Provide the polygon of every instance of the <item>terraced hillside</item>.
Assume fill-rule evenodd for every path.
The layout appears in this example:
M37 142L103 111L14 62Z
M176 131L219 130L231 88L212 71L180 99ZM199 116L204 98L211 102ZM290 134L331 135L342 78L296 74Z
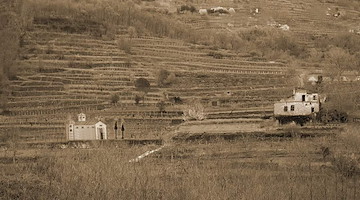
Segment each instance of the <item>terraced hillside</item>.
M57 30L46 24L34 24L34 29L26 33L21 64L26 69L18 75L18 79L11 82L12 88L12 96L8 105L11 117L3 121L2 126L6 128L21 124L20 128L35 130L27 133L38 139L33 132L37 132L41 135L49 132L49 127L53 127L52 134L59 138L64 137L62 127L67 115L83 111L100 115L109 119L121 116L125 113L134 112L133 119L138 114L141 118L158 117L172 118L181 116L181 107L169 105L171 98L177 96L184 100L200 97L204 103L210 103L214 101L221 101L222 107L213 107L209 110L227 110L226 105L234 109L263 106L270 106L278 93L288 93L284 76L286 68L282 63L254 62L247 61L245 56L228 53L225 59L217 59L208 55L211 50L204 46L196 46L177 40L163 38L147 37L129 38L128 34L116 36L131 41L131 55L120 49L117 40L107 41L84 34L75 34ZM151 83L152 89L146 96L142 107L134 106L134 98L137 93L134 86L134 81L140 77L148 79ZM162 68L176 73L176 81L172 86L165 88L158 87L155 78L157 71ZM168 112L164 117L157 114L156 103L164 99L164 93L168 94ZM114 108L110 101L110 96L117 92L120 96L120 105ZM263 91L269 89L276 92L269 97ZM140 130L130 134L135 136ZM119 113L110 112L115 110Z
M63 127L67 118L81 112L85 112L92 118L102 117L107 123L112 124L115 119L125 118L128 137L140 138L159 137L167 131L167 127L181 118L183 105L195 98L200 100L211 119L226 118L229 113L237 113L236 118L241 113L254 115L266 113L271 113L273 102L290 95L294 84L290 80L292 74L288 73L288 62L272 61L258 57L250 52L238 52L203 44L191 43L185 40L159 36L133 35L127 27L119 25L114 28L113 38L102 37L103 25L93 22L79 21L76 27L69 26L72 22L65 16L49 16L45 18L34 18L32 26L21 38L22 47L17 78L10 81L11 89L7 115L1 117L0 126L4 130L16 127L21 137L29 141L48 140L65 140ZM320 16L310 12L314 4L304 3L300 9L298 3L282 0L268 2L266 6L255 2L248 4L230 3L221 6L234 7L237 12L233 15L205 16L195 15L191 17L171 16L195 30L224 30L231 33L258 25L267 26L266 13L275 10L279 13L286 10L286 19L279 15L270 18L272 22L289 23L294 34L309 34L313 36L317 33L329 33L336 30L325 25L320 27L317 24L327 22ZM134 83L139 78L145 78L150 82L151 88L139 104L134 97L144 95L136 89ZM169 86L158 86L157 75L161 68L175 74L175 78ZM249 15L248 11L260 5L263 6L259 15ZM217 2L210 1L197 6L206 8L217 5ZM118 104L111 103L110 97L117 93L120 99ZM165 102L165 112L160 112L158 104L161 100ZM331 5L317 3L315 5L324 8ZM354 16L359 14L355 11L348 11L349 15ZM303 29L305 23L313 25L308 29ZM319 27L315 32L311 27ZM182 103L174 101L177 97Z

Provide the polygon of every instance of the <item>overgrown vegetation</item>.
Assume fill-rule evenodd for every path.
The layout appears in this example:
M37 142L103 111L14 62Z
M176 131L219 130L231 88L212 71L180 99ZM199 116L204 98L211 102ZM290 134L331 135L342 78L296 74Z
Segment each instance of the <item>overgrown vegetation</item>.
M23 19L24 17L22 11L23 6L22 1L13 1L9 2L5 2L3 3L5 7L9 11L0 13L0 114L7 111L7 106L8 98L11 92L8 80L15 79L17 71L17 64L16 62L19 56L20 47L21 43L21 39L23 35L23 29L25 25Z
M187 11L193 13L197 11L197 9L192 5L181 5L181 6L178 10L178 12L186 12Z
M126 39L124 38L120 38L117 42L118 47L126 53L129 54L131 54L131 40Z
M360 98L360 94L358 91L359 84L357 83L353 83L349 84L345 83L334 82L332 83L328 83L321 91L323 95L326 95L326 101L322 106L325 110L327 112L336 110L336 114L335 116L337 116L341 113L347 113L351 115L358 110L358 105L360 104L359 100ZM335 115L334 114L330 114L333 116ZM338 118L340 117L336 117L334 118ZM330 117L333 118L335 117ZM341 120L336 120L339 121Z
M184 121L193 120L204 120L206 117L205 108L204 106L199 99L192 99L185 105L183 107L183 119Z
M137 199L273 199L358 199L360 194L359 185L359 161L357 153L359 149L359 138L356 127L347 127L336 139L329 137L307 139L295 138L284 140L259 139L244 137L240 140L232 141L218 140L205 143L192 142L180 143L168 146L138 162L128 161L147 151L158 147L153 145L143 146L135 146L101 147L89 149L43 149L39 151L30 151L18 157L15 164L5 156L0 157L2 168L0 195L4 199Z

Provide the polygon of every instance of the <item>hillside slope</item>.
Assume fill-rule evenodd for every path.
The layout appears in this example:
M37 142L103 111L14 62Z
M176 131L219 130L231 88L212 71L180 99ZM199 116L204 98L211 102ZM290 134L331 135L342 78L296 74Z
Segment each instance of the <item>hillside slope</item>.
M22 37L22 47L17 78L10 81L11 93L7 107L9 115L1 117L1 129L6 130L16 128L22 138L28 140L65 140L64 124L69 116L73 117L80 112L85 112L92 118L101 117L111 125L115 119L125 118L128 136L137 138L160 137L174 120L181 118L183 105L195 98L200 100L211 118L222 118L227 113L235 111L271 111L273 102L289 95L296 84L291 79L293 75L289 73L289 61L281 59L274 61L255 53L222 48L218 46L191 42L185 39L151 34L141 34L138 29L136 34L126 25L113 25L111 34L107 33L110 29L98 22L82 20L73 21L67 16L55 15L54 16L35 16L31 26ZM337 29L342 23L337 22L329 25L332 20L325 15L317 15L314 9L320 7L325 10L334 5L326 3L298 3L294 1L272 1L265 5L261 4L259 15L253 15L247 11L258 6L260 2L234 3L225 6L236 8L236 15L221 15L204 17L196 14L173 14L168 18L194 30L213 31L225 30L225 35L249 29L253 30L254 26L267 26L269 20L289 24L291 28L291 37L303 38L304 45L312 46L314 37L320 34L329 34L342 32L350 26L351 19L360 13L354 10L348 10L348 22L341 30ZM135 89L134 81L139 78L146 78L152 87L138 106L134 97L144 95ZM157 75L161 68L175 74L175 78L170 85L163 87L157 84ZM218 5L219 3L210 1L196 6L205 8ZM113 104L110 99L113 94L118 94L120 98L119 103ZM158 105L160 101L165 101L165 113L160 113ZM173 100L180 97L182 104ZM152 14L157 17L164 14Z

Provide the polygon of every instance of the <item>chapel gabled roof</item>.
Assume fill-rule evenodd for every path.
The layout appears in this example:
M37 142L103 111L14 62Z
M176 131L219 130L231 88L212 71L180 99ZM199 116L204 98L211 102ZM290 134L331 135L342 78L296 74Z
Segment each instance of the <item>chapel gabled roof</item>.
M105 123L99 120L89 120L87 121L79 121L81 122L78 121L73 124L76 125L94 125L99 122Z

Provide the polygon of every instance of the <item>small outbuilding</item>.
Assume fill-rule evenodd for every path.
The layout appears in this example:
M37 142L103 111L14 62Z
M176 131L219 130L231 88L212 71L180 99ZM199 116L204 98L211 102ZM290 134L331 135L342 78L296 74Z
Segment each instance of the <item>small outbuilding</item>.
M66 133L67 139L71 141L78 140L104 140L108 139L108 135L107 131L106 124L104 123L100 120L86 120L86 116L83 112L78 115L78 121L70 120L69 121L66 126Z

